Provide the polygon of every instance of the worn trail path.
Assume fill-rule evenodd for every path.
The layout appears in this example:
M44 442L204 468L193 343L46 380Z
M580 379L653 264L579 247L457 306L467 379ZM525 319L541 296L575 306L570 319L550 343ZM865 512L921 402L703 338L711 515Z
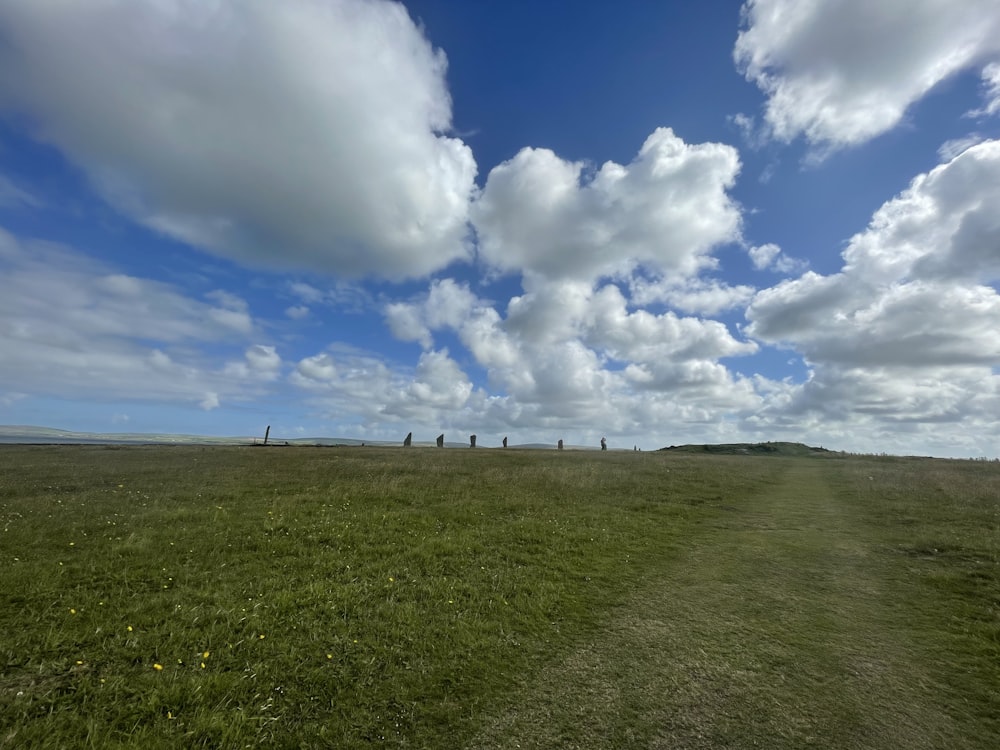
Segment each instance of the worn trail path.
M921 651L904 636L906 609L897 605L898 568L880 550L849 497L833 489L830 481L840 469L832 462L789 460L779 485L752 499L725 500L716 517L692 537L690 548L663 567L642 593L614 612L598 634L534 677L514 704L490 720L470 748L802 748L919 748L964 747L958 727L935 705L933 683Z

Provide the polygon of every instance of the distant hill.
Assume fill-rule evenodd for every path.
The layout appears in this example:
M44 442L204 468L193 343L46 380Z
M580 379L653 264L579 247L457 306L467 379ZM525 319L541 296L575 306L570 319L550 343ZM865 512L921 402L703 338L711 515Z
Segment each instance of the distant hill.
M183 445L202 444L236 445L253 443L253 437L219 437L195 435L141 433L101 433L77 432L45 427L21 425L0 425L0 443L39 444L175 444Z
M0 444L56 444L131 445L263 445L263 437L242 436L222 437L194 435L139 433L102 433L78 432L46 427L26 425L0 425ZM277 447L284 446L358 447L363 446L383 447L402 446L403 440L393 441L366 440L336 437L294 437L288 438L271 433L268 445ZM510 445L511 449L556 449L555 444L522 444ZM455 449L469 448L469 442L446 441L443 447ZM412 447L435 447L435 441L414 441ZM592 446L566 446L566 450L587 450ZM479 447L485 449L498 446L485 445L480 442Z
M691 444L665 447L658 450L686 453L700 453L744 455L793 456L813 456L833 453L823 447L812 447L801 443L785 442L767 442L765 443L708 444L699 445Z

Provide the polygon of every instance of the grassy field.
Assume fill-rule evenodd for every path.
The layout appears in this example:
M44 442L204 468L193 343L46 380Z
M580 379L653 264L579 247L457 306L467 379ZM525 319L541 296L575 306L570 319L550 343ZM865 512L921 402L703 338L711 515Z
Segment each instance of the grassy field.
M1000 463L828 456L795 458L656 453L344 448L4 447L0 459L0 747L554 748L1000 748Z

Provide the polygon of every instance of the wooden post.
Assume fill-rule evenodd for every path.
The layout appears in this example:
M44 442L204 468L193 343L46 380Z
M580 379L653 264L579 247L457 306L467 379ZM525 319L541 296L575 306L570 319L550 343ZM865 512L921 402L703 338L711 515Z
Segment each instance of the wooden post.
M269 436L270 426L269 424L266 429L266 430L264 438L264 445L267 445Z

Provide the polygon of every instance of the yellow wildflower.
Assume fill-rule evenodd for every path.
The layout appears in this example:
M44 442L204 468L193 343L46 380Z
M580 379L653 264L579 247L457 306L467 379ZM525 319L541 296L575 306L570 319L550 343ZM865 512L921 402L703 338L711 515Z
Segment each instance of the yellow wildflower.
M153 667L156 671L162 671L163 669L163 665L154 662Z

